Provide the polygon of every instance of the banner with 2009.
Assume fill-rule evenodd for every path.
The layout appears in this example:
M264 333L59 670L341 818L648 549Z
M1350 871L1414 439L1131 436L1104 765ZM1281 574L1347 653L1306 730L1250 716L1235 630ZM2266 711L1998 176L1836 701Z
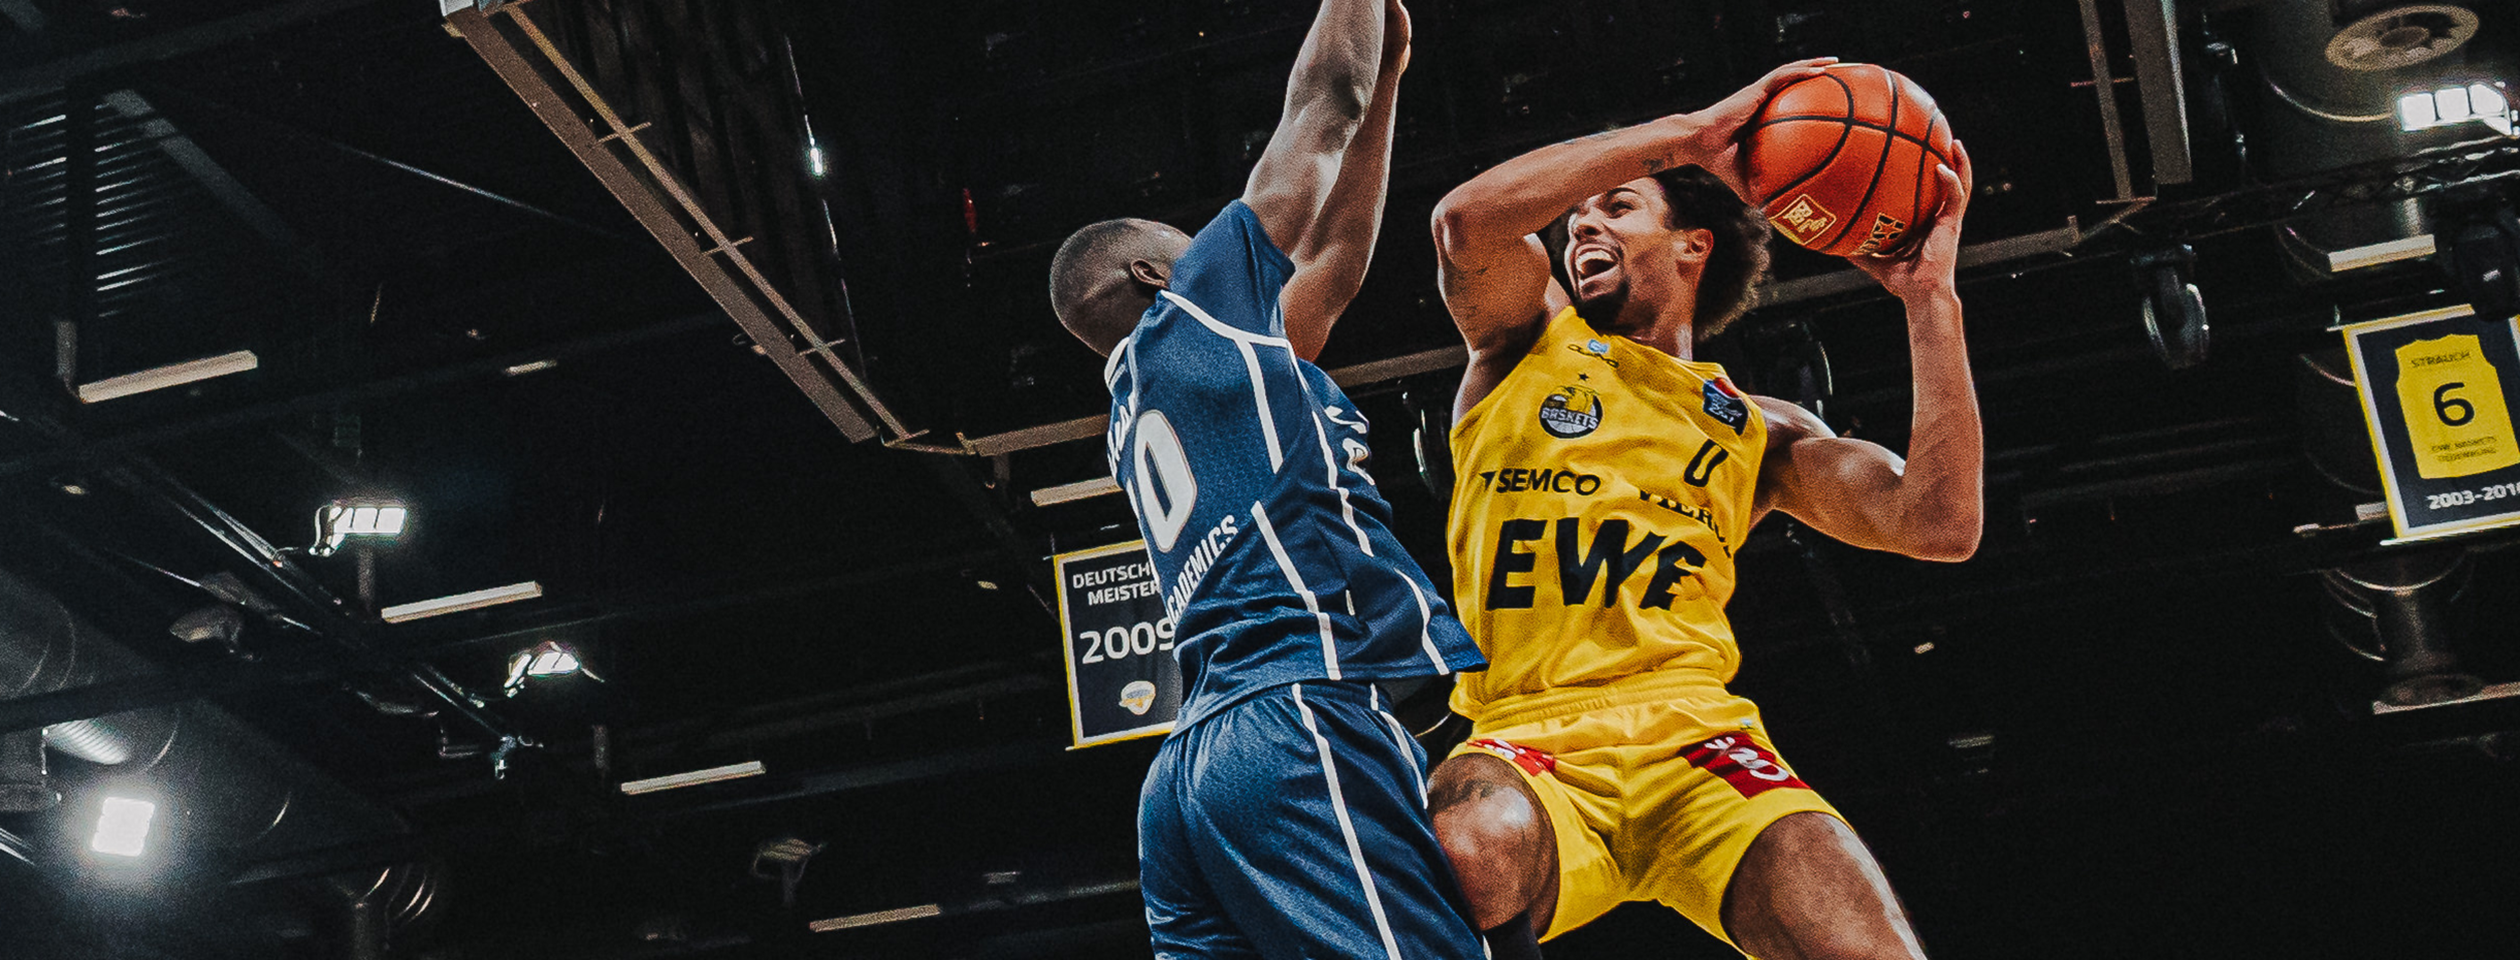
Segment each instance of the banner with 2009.
M2465 305L2352 324L2343 328L2398 539L2430 538L2520 523L2520 436L2516 436L2509 400L2520 395L2520 318L2483 318Z
M1059 612L1065 642L1073 745L1080 747L1169 732L1180 707L1181 681L1172 620L1164 614L1162 596L1143 540L1054 556L1058 580Z

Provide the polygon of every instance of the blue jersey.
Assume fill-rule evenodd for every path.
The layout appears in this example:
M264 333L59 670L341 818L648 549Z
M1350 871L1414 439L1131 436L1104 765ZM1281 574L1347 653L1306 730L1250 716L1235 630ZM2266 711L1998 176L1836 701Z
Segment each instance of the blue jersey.
M1185 696L1177 723L1183 727L1258 690L1297 681L1412 677L1483 668L1485 661L1438 591L1389 530L1390 508L1365 470L1367 421L1317 366L1294 355L1285 337L1278 296L1294 270L1247 205L1235 200L1199 233L1173 266L1169 285L1105 366L1113 403L1107 440L1112 473L1135 508L1177 636Z

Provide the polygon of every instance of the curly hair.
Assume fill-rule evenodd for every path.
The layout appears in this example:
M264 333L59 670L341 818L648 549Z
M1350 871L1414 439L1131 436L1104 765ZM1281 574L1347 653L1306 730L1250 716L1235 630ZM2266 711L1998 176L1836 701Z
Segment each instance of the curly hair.
M1712 249L1701 277L1692 322L1694 339L1703 342L1717 336L1755 305L1755 288L1770 267L1769 226L1756 210L1743 203L1722 181L1704 169L1691 164L1652 175L1662 187L1668 204L1670 226L1680 229L1707 229L1715 235ZM1563 255L1569 241L1565 217L1560 217L1542 236L1551 257L1551 269L1565 289L1574 289L1564 270Z

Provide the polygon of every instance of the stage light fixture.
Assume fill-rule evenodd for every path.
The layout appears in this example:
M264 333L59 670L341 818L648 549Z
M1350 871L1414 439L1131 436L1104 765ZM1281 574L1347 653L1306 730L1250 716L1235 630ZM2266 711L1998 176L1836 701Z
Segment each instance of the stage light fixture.
M791 836L762 841L757 845L750 871L751 876L761 879L775 879L781 882L782 904L794 907L796 888L810 860L824 849L825 845L811 843ZM776 866L777 873L768 872L765 868Z
M517 652L509 658L506 679L502 687L508 697L516 697L530 679L583 674L599 682L603 679L590 670L569 646L558 641L546 640Z
M90 842L90 850L119 857L138 857L143 853L157 805L147 801L108 796L102 802L96 830Z
M318 509L315 520L317 538L309 552L318 557L332 555L351 536L388 539L401 535L407 522L409 512L403 504L393 501L362 501L338 500Z
M2516 119L2504 82L2498 81L2491 83L2479 82L2408 93L2399 98L2398 111L2402 129L2408 133L2474 121L2479 122L2505 136L2515 136Z
M2205 304L2192 276L2196 257L2193 248L2182 244L2136 255L2131 262L2142 291L2141 318L2156 356L2171 370L2189 369L2205 361L2210 349L2210 331Z

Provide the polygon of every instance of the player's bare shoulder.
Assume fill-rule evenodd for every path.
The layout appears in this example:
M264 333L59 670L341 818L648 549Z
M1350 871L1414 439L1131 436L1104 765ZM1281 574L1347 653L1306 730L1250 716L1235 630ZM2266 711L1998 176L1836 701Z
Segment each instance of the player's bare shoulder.
M1770 456L1799 440L1835 437L1835 432L1817 415L1796 403L1773 397L1753 394L1749 398L1761 411L1766 423L1766 445Z

